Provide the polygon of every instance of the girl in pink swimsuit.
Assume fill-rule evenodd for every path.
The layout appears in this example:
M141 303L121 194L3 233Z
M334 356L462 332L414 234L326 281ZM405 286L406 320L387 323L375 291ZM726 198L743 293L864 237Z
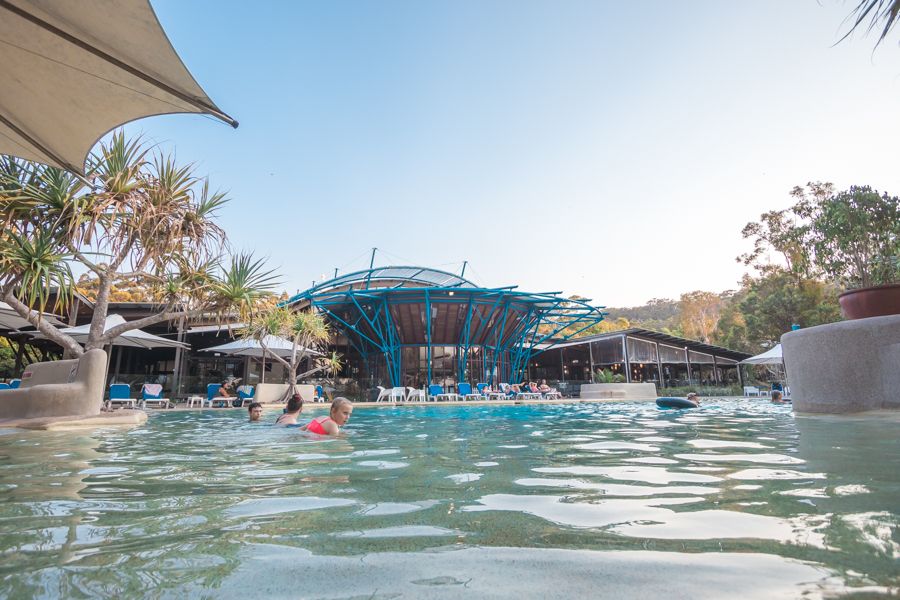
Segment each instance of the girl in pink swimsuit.
M323 417L319 417L310 421L303 429L314 434L325 435L337 435L340 431L340 427L346 424L352 414L353 408L352 403L347 399L343 397L337 397L332 403L329 416Z

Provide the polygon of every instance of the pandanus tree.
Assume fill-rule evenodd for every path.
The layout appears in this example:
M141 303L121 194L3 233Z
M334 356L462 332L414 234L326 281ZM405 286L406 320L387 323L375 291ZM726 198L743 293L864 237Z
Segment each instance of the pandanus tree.
M341 355L335 352L326 353L327 345L331 337L331 330L322 315L312 310L304 311L294 311L289 308L276 306L269 309L256 316L244 331L243 338L257 340L266 355L284 366L287 372L288 386L282 399L286 401L297 392L298 381L316 374L333 375L341 368ZM272 337L284 338L291 341L291 351L288 356L282 357L271 349L268 344ZM306 371L297 372L306 361Z
M79 344L38 317L53 296L57 300L53 310L61 310L74 289L73 270L88 271L97 281L90 332L84 349L102 348L124 332L162 322L208 315L235 315L245 319L262 298L270 294L277 283L262 261L247 254L229 255L225 232L215 221L218 211L228 201L224 193L211 191L208 181L196 175L193 166L182 166L138 140L127 140L122 132L115 133L89 157L85 179L62 170L5 156L0 159L0 297L48 338L61 345L70 355L79 356L84 352ZM117 283L139 280L148 287L156 307L152 315L105 330L111 288Z

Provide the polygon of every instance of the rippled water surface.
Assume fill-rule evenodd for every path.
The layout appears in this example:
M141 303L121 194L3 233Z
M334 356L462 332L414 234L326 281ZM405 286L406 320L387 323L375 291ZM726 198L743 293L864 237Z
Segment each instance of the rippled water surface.
M267 412L264 424L247 424L243 411L156 412L144 427L73 432L0 431L0 595L7 597L321 597L325 598L544 597L790 598L854 594L864 598L896 594L900 586L900 420L895 414L879 418L795 418L790 409L758 401L714 401L695 411L665 411L643 404L571 404L519 406L442 406L357 409L343 439L325 439L271 426L276 412Z

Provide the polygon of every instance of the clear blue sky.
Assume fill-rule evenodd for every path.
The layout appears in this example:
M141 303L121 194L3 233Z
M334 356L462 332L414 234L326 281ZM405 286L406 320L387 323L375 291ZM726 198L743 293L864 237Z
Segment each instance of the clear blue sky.
M523 290L576 292L607 306L633 305L690 291L734 289L744 269L733 258L748 248L739 230L763 211L789 206L789 189L811 180L830 180L840 187L862 182L900 195L896 140L900 139L900 49L892 38L873 53L874 39L861 37L836 45L853 2L832 0L601 2L473 2L245 2L152 0L158 16L185 63L214 101L242 123L237 131L204 117L184 115L149 118L129 126L197 165L234 198L221 217L235 247L269 257L290 293L325 275L367 266L370 247L382 248L376 264L416 263L457 271L468 260L467 276L486 286L518 284Z

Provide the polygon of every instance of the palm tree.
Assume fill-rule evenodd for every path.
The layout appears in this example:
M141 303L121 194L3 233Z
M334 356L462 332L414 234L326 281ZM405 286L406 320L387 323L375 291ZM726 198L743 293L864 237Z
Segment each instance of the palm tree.
M122 132L116 132L90 156L85 180L57 168L3 156L0 164L0 297L48 337L77 357L84 352L76 342L30 314L30 309L44 309L52 287L62 291L56 296L62 302L74 285L70 265L78 264L97 279L97 290L86 349L101 348L126 331L161 322L210 314L247 316L261 297L271 294L277 280L262 262L247 254L227 257L225 232L215 223L216 212L228 201L224 193L211 191L208 182L195 174L193 166L180 166L170 157L155 151L138 139L128 141ZM153 315L104 331L113 284L130 280L148 281L157 304Z
M848 18L854 20L851 28L840 40L844 40L867 21L866 33L870 33L874 30L881 29L876 47L885 39L900 17L900 0L860 0L856 7Z
M265 354L285 366L288 376L288 387L282 399L286 401L296 393L298 381L317 373L334 374L341 368L341 356L335 352L325 355L326 345L331 337L330 328L322 315L312 310L296 312L288 308L275 306L258 315L244 332L244 339L258 340ZM283 358L267 347L267 340L271 335L291 340L292 348L289 358ZM308 360L308 369L302 373L297 372L304 360Z

